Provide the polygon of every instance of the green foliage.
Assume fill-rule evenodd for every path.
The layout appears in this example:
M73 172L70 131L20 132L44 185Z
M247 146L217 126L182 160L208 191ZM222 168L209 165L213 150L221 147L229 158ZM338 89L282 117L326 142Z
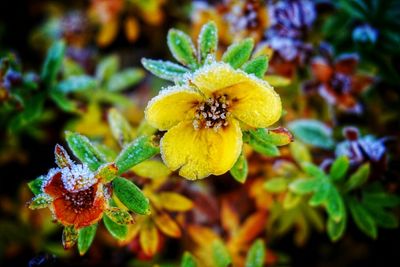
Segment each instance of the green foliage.
M110 109L108 113L108 122L110 126L111 131L114 137L122 147L126 144L130 143L133 139L133 131L128 121L115 109Z
M192 254L186 251L185 251L182 258L181 267L196 267L197 265L195 259Z
M89 168L93 171L97 170L100 166L106 162L105 157L90 141L87 137L84 136L77 133L67 132L65 134L68 145L73 153L79 160L88 165Z
M141 81L144 77L144 73L142 70L135 68L130 68L114 74L108 79L107 88L108 90L112 92L116 92L124 90L136 84Z
M134 221L133 217L131 215L128 211L115 207L109 207L105 212L106 215L113 221L118 224L126 225L128 224L132 224Z
M33 180L28 183L28 186L34 195L38 195L42 193L42 189L43 179L46 177L44 176L39 176L39 177Z
M216 267L226 267L230 265L232 261L231 257L224 243L219 240L216 240L212 242L211 247L212 245L213 254L212 256Z
M143 161L148 159L159 153L159 147L155 145L153 141L153 137L141 136L136 139L129 144L125 146L125 147L120 153L115 161L117 168L118 166L119 174L124 172Z
M316 120L301 119L293 122L289 123L288 128L293 132L294 136L304 143L312 145L320 148L327 149L331 149L334 144L332 137L332 133L331 129L324 124Z
M103 222L106 228L111 235L115 238L119 240L124 240L127 236L128 232L128 228L127 225L118 224L111 219L106 215L104 215L103 218Z
M149 200L145 197L140 189L133 183L125 178L118 177L113 180L112 185L113 185L114 193L118 198L129 210L139 214L145 215L150 213L150 207Z
M168 61L156 60L149 59L143 58L141 62L145 69L149 71L154 75L163 79L164 79L172 81L179 81L179 80L183 79L183 75L188 72L189 72L189 69L174 63Z
M85 254L88 250L93 242L94 239L96 234L98 224L97 223L86 227L84 227L78 230L78 239L77 244L79 253L81 256Z
M230 172L234 179L237 181L241 183L244 183L246 180L248 172L248 165L246 157L241 153L233 167L231 168Z
M253 39L249 38L237 43L235 43L230 46L223 55L221 60L231 65L232 67L236 69L241 67L250 57L254 46L254 43Z
M73 227L75 226L65 226L62 233L62 244L63 242L64 249L68 249L74 246L76 243L78 239L78 231Z
M52 198L48 195L44 193L42 193L37 195L30 201L29 206L30 209L40 209L48 207L51 202L52 202Z
M263 78L268 68L268 58L265 56L259 56L249 61L242 66L242 68L245 72L249 74L253 74L259 78Z
M77 76L72 76L64 80L59 83L58 84L55 89L63 93L64 94L74 92L84 91L86 90L95 89L97 85L97 81L93 78L87 75L81 75Z
M214 22L209 22L203 26L199 35L198 39L199 59L199 63L203 64L208 56L211 55L214 57L218 47L218 34L216 26Z
M292 138L289 132L285 131L275 132L260 128L255 130L250 130L244 133L244 137L243 135L244 142L248 143L256 152L263 154L267 156L279 156L280 154L279 149L276 147L279 146L286 145L292 141Z
M57 75L59 73L62 63L62 61L64 57L66 47L64 42L60 41L59 42L55 42L49 50L46 57L43 67L42 66L41 79L47 88L52 88L54 85L56 81Z
M188 35L181 31L175 29L171 29L168 33L167 39L167 43L170 50L175 59L182 64L189 67L191 69L197 69L198 65L196 57L196 51L193 43L191 39Z
M260 267L264 266L265 256L265 245L262 239L258 239L252 244L246 257L245 267Z

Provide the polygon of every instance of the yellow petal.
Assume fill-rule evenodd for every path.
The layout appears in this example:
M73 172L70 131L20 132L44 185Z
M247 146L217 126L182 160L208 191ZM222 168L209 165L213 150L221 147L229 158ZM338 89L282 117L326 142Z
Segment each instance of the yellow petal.
M161 155L165 163L170 169L175 170L180 169L179 173L181 176L191 180L203 178L211 174L220 175L230 170L236 161L241 151L242 145L242 135L241 130L237 121L231 119L227 127L219 129L217 132L210 128L208 129L203 128L199 130L194 129L191 121L184 121L173 127L165 134L160 143Z
M262 128L267 127L275 123L281 117L282 109L281 101L279 96L268 83L260 79L254 77L250 77L246 82L238 83L230 87L220 90L220 94L226 94L231 101L229 109L233 116L250 126L257 128Z
M159 202L162 207L167 210L172 211L178 211L182 212L190 210L193 206L193 202L187 198L179 194L171 192L163 192L158 195L160 201Z
M146 120L153 126L161 130L166 130L177 124L181 121L187 118L193 118L196 107L203 99L201 95L195 91L184 87L176 86L163 90L149 102L145 111Z
M232 102L229 109L236 118L253 127L260 128L270 126L280 118L282 110L280 97L267 82L252 75L249 75L240 70L236 70L226 63L215 63L202 68L195 72L191 81L198 89L208 96L215 94L219 95L226 94Z
M131 169L134 173L142 177L154 179L160 179L165 178L169 176L171 172L162 162L154 160L148 160L140 163L136 165L132 168Z
M194 73L191 82L202 92L207 95L211 95L212 93L221 89L235 85L235 84L244 82L248 80L249 76L242 71L238 70L234 70L229 64L220 62L207 65L201 68Z
M159 242L158 233L154 223L148 220L147 222L144 222L144 224L140 230L140 243L144 253L149 256L153 256L157 251Z
M163 212L155 216L154 220L156 225L157 225L158 229L168 236L177 238L181 236L181 231L178 225L167 213Z

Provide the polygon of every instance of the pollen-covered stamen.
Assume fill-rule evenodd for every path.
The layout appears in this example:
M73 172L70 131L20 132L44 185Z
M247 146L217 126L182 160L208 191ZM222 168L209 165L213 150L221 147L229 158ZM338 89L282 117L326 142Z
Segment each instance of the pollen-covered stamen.
M229 114L228 108L230 104L229 101L225 95L221 96L210 98L203 102L198 105L193 122L193 127L197 130L201 128L212 128L216 131L223 127L226 127L228 124L227 118Z
M67 192L64 194L64 199L70 203L70 208L76 213L80 213L92 207L96 195L94 190L95 190L94 186L91 187L85 190L78 192L75 193Z

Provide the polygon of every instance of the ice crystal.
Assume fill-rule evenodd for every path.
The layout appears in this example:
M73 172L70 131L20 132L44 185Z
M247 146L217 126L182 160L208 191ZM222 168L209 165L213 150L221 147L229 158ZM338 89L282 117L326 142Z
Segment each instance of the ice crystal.
M73 164L70 168L66 167L61 170L62 175L62 179L65 189L71 192L76 192L88 189L90 187L97 182L94 173L89 169L87 165L81 164Z

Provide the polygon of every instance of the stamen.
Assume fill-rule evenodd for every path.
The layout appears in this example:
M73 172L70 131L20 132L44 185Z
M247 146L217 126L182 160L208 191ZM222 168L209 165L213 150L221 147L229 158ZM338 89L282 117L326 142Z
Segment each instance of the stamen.
M226 120L228 115L230 114L228 110L230 104L225 95L220 96L207 99L207 100L199 105L195 114L193 122L193 126L195 130L199 130L201 128L213 128L214 131L218 131L219 129L228 125L228 123Z

